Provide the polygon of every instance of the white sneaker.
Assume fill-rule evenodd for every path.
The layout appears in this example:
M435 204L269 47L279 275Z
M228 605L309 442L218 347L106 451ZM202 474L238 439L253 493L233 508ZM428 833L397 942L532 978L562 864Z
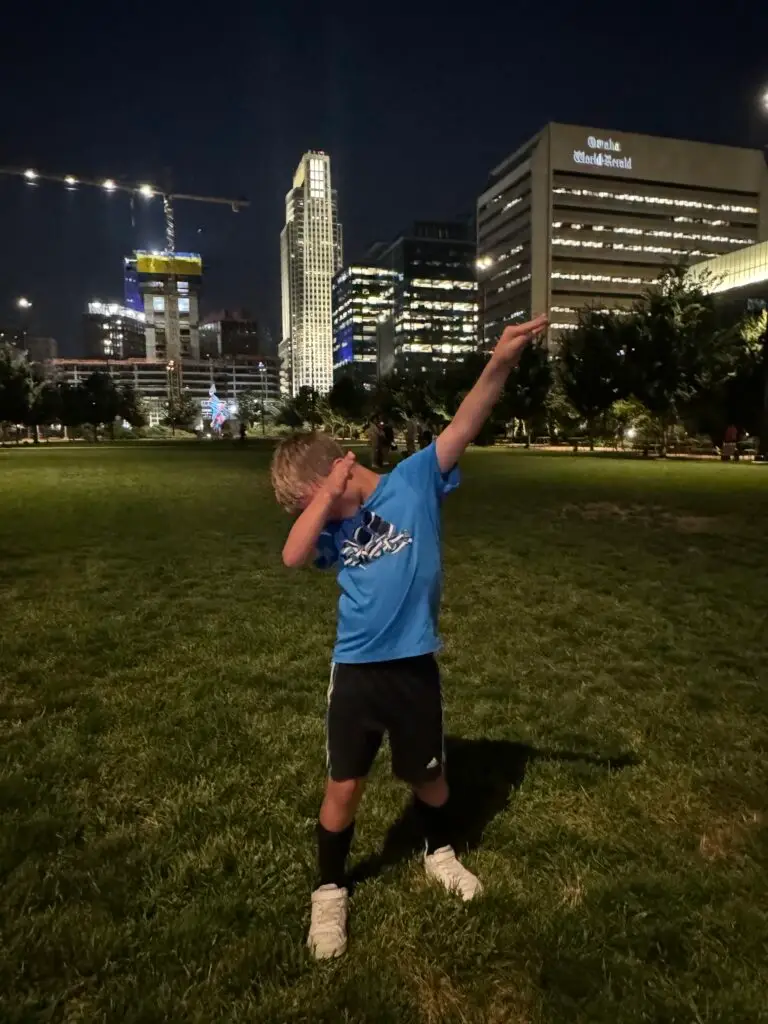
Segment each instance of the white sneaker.
M437 850L432 854L425 854L425 867L428 876L437 880L447 889L458 893L464 901L470 900L475 896L481 893L483 888L479 879L462 865L456 857L455 852L451 846L446 846Z
M307 940L307 944L314 957L319 960L340 957L347 951L347 940L348 890L332 884L327 884L319 887L312 895L311 922Z

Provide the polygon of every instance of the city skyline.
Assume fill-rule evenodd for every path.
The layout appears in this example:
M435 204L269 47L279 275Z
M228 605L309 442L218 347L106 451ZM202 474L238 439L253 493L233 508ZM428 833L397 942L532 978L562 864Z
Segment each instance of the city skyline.
M54 172L156 181L170 170L177 188L251 198L252 208L233 216L226 208L179 211L177 248L202 252L206 267L206 308L247 306L279 335L279 234L285 185L301 153L313 147L331 153L349 262L361 262L370 243L389 240L415 219L448 219L470 213L491 169L550 120L720 143L761 147L768 139L768 124L756 100L768 77L759 27L767 17L758 2L748 4L756 31L742 32L746 10L723 26L722 16L649 3L627 32L612 5L593 4L588 18L562 3L540 10L488 9L480 20L439 18L415 4L408 8L407 32L394 8L386 19L364 12L300 10L232 12L226 33L211 33L201 17L179 20L159 11L153 22L153 42L167 57L147 75L136 62L135 25L128 9L84 20L77 47L59 45L71 25L66 11L56 9L41 24L30 9L13 8L3 29L10 57L0 66L0 86L15 98L6 115L2 163ZM30 296L29 325L35 334L58 336L65 354L86 302L96 294L115 301L120 295L120 262L127 251L164 247L160 203L130 205L125 197L1 180L0 214L5 240L0 246L0 326L14 326L19 313L10 305L18 295ZM499 46L466 47L467 32L491 30ZM146 116L162 96L179 95L160 119ZM663 70L649 73L656 52L675 53ZM181 81L191 83L195 102L184 101ZM716 62L711 55L711 39L720 40Z

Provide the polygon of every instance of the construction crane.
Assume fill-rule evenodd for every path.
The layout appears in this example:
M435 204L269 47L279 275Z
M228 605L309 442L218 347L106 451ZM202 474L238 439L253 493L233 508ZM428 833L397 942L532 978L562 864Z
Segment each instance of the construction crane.
M169 362L169 391L177 391L181 385L180 369L181 349L177 288L173 262L175 251L175 220L174 203L178 201L188 201L229 206L235 213L249 206L249 201L242 198L233 199L222 197L176 192L147 183L128 183L110 178L102 179L85 178L67 174L43 173L31 168L18 168L0 167L0 174L21 178L30 184L47 181L63 184L69 191L82 187L94 187L108 193L121 192L140 197L148 201L157 197L162 199L165 224L166 248L161 255L169 257L171 272L165 278L165 313L166 351Z

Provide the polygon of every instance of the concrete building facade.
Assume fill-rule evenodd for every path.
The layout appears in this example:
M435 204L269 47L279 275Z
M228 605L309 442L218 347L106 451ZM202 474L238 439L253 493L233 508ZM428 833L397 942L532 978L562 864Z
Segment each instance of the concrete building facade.
M490 348L507 322L524 320L533 313L548 312L554 336L575 326L579 309L589 306L626 311L667 265L698 262L720 256L768 237L768 173L761 151L551 123L495 168L477 202L477 260L481 300L481 341Z

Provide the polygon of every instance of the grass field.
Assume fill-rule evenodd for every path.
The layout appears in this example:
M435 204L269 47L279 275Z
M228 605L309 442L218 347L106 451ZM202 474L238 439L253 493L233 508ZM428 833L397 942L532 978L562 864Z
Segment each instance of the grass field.
M444 669L451 781L463 813L466 861L486 882L487 896L466 907L426 884L413 844L406 802L381 753L358 823L349 954L331 966L311 963L303 947L313 873L313 827L324 777L323 713L334 617L334 578L282 569L279 552L287 524L268 491L266 450L220 446L76 447L0 453L0 1022L44 1022L459 1022L754 1022L768 1020L768 659L766 655L768 469L749 465L659 463L485 452L468 455L463 486L445 507Z

